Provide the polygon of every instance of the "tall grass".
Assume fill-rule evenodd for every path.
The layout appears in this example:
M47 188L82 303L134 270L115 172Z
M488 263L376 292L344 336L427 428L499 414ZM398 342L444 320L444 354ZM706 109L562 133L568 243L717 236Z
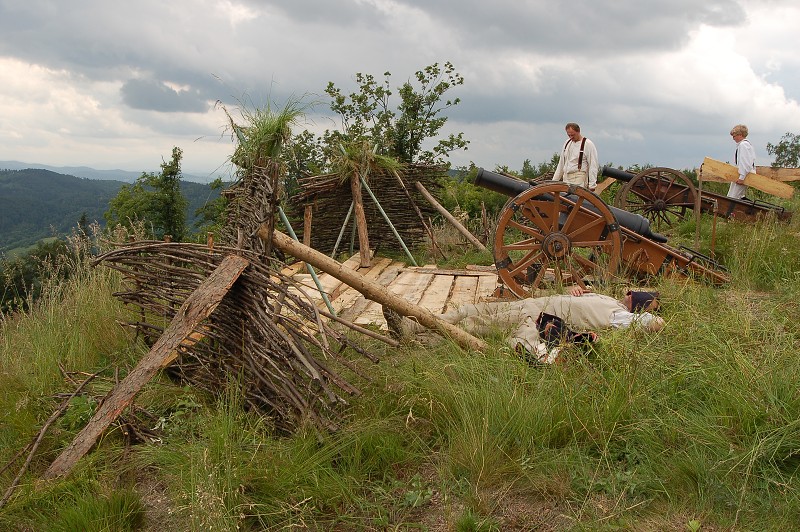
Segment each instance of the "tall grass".
M487 339L491 347L484 353L465 352L450 342L394 348L371 344L384 360L372 369L373 383L341 410L341 431L322 434L306 426L290 437L277 437L267 414L244 409L235 375L220 397L208 397L161 378L146 386L135 403L153 415L158 439L127 448L114 428L66 479L41 484L37 479L61 447L68 443L82 424L61 423L55 427L14 496L0 514L1 529L235 530L529 530L533 529L640 530L730 529L755 530L793 529L800 518L800 360L797 356L800 331L797 224L754 224L720 223L715 236L718 256L728 265L734 282L722 289L683 280L660 280L666 328L654 336L631 330L605 332L589 354L568 350L561 365L531 368L505 347L501 330ZM119 281L105 269L86 268L63 284L48 288L47 296L23 315L5 317L0 325L2 421L0 453L5 462L27 444L65 392L73 388L58 367L93 372L108 366L124 373L142 352L114 321L125 312L111 296ZM11 480L13 468L0 476L5 487ZM703 228L704 245L711 235Z

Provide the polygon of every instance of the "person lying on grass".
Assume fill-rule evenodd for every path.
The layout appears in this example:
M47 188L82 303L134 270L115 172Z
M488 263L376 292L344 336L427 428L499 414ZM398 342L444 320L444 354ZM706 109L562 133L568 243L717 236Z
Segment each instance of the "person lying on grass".
M588 344L596 341L598 335L594 331L611 328L639 327L646 331L657 332L664 327L664 319L653 314L659 305L658 292L628 291L621 300L573 286L568 291L568 295L554 295L510 301L487 302L475 304L466 304L438 316L441 320L460 326L472 334L485 335L498 328L510 331L507 344L529 362L552 363L557 360L562 345L566 343L577 343ZM409 340L426 330L424 326L384 306L383 313L392 336L401 340Z

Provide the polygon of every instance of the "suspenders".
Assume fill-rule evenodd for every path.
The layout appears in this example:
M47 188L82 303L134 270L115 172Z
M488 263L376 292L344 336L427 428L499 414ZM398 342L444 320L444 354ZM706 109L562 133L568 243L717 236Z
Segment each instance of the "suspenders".
M587 138L583 137L581 142L579 155L578 162L578 171L580 171L582 167L582 162L584 155L584 149ZM567 148L572 141L568 140L564 147L563 152L566 157L566 152ZM565 162L565 169L566 167L566 160ZM738 155L738 148L737 153Z

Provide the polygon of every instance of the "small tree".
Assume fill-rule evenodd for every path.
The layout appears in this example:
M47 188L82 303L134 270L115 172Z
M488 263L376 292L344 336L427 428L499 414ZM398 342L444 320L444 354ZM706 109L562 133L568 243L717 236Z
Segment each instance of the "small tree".
M331 149L354 142L367 141L374 145L377 154L391 156L404 163L420 162L429 163L442 163L451 151L467 148L468 141L463 138L463 133L451 134L446 138L440 140L428 151L423 146L426 140L436 138L448 119L443 113L460 102L460 98L444 99L446 93L454 87L463 84L464 80L449 61L442 67L435 63L415 73L416 85L408 80L397 89L400 101L395 111L391 109L390 98L393 94L390 88L390 73L385 71L383 82L379 84L372 75L357 73L358 91L346 96L330 81L325 91L332 99L331 109L341 116L343 131L326 132L324 136L326 144Z
M771 165L774 167L780 167L795 168L800 167L800 136L787 131L783 136L778 144L774 145L770 143L767 144L767 152L775 158Z
M186 233L186 210L188 202L180 190L182 149L174 146L171 161L161 163L161 174L143 172L133 185L124 185L115 197L109 201L109 210L103 215L109 225L120 224L128 227L136 221L144 221L152 238L160 239L169 234L176 241L184 240Z

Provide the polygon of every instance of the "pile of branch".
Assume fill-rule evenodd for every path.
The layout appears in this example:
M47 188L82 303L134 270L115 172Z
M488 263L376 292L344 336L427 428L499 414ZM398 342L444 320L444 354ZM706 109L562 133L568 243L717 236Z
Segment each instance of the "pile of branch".
M366 373L358 368L366 361L378 362L374 357L349 339L344 333L324 323L312 301L288 278L267 266L262 255L250 250L218 247L211 254L207 247L198 244L145 241L122 246L99 257L96 261L121 272L126 280L126 289L114 294L135 309L130 323L150 346L159 338L183 303L221 262L225 255L238 254L248 259L250 263L210 317L199 325L192 335L193 341L184 343L178 350L177 360L168 370L188 385L214 393L224 389L232 378L240 382L247 407L270 413L278 430L291 431L303 420L309 420L321 427L334 430L337 426L338 406L346 403L345 396L359 394L359 388L350 381L369 381Z
M436 216L437 212L417 190L413 184L418 181L427 189L436 195L441 188L441 180L447 176L444 167L419 164L406 165L398 177L389 171L373 170L368 177L367 183L408 248L422 243L427 235L425 228L417 212L409 202L414 202L426 219ZM327 174L300 179L301 191L289 199L289 212L296 234L304 233L304 209L309 203L313 207L311 239L311 247L325 253L331 253L337 241L352 201L350 183L338 174ZM364 191L364 208L368 227L371 247L402 252L401 247L372 198ZM349 242L355 217L351 216L342 242Z

